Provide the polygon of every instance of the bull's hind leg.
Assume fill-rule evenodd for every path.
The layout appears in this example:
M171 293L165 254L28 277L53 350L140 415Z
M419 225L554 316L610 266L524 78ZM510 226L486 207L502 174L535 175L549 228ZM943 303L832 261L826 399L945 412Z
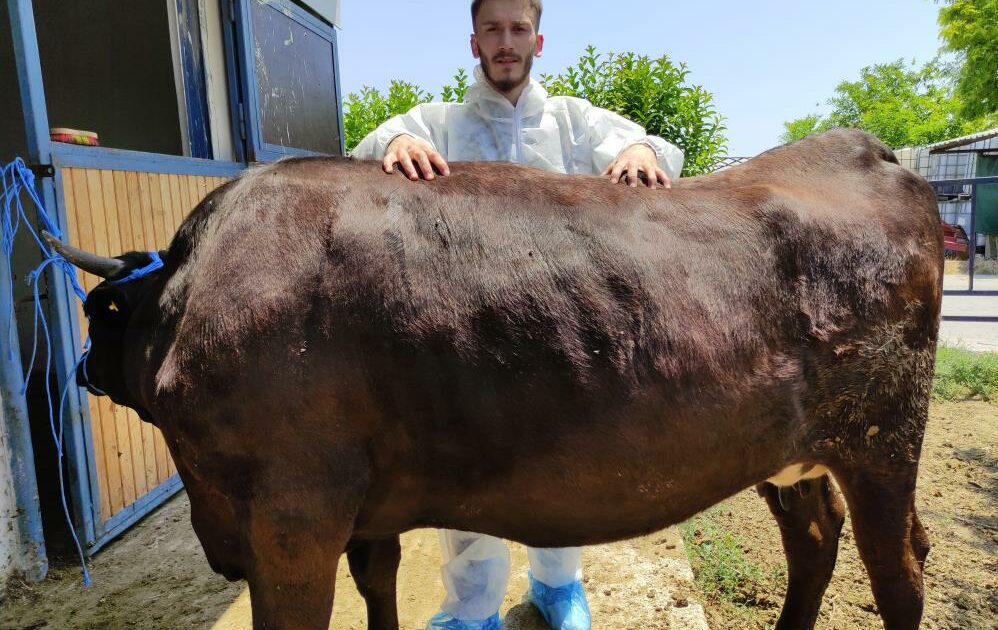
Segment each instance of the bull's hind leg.
M368 541L351 541L347 553L350 568L355 582L368 607L368 630L398 630L397 601L396 592L398 567L400 562L401 552L399 536L387 539Z
M881 466L835 474L845 495L849 508L858 550L869 574L874 596L886 630L915 630L919 625L923 608L923 564L929 550L928 540L916 513L914 502L917 463L901 464L886 461Z
M816 479L800 481L792 487L780 488L770 483L759 484L757 490L766 500L779 526L788 565L788 586L784 604L777 626L778 630L814 628L823 595L831 578L836 561L840 532L844 521L845 511L841 500L826 474Z

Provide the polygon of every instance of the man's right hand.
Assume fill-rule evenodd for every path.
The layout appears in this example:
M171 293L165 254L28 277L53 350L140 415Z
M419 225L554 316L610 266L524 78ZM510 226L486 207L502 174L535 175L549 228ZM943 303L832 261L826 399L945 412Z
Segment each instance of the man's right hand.
M386 173L390 174L394 172L394 167L397 163L401 169L410 180L415 181L422 177L427 180L433 180L435 176L434 167L443 175L450 175L449 167L443 157L426 142L413 136L403 134L394 139L388 146L383 162L383 168Z

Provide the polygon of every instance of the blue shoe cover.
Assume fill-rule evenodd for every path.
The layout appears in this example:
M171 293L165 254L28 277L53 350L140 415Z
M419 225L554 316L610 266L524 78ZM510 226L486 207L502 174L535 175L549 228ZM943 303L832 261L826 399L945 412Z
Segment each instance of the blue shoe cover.
M591 615L581 582L576 581L561 587L553 588L537 580L530 574L529 579L530 584L527 592L524 597L524 601L532 603L539 611L551 628L555 630L590 630L591 624Z
M439 612L430 619L427 626L427 630L435 630L439 629L448 630L501 630L501 621L498 613L483 620L470 621L458 619L447 613L443 612Z

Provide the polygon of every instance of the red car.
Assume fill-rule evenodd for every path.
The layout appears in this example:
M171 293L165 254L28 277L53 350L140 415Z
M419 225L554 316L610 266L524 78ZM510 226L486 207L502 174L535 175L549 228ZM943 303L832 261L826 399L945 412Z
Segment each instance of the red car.
M968 250L969 240L965 231L960 225L953 225L943 221L942 227L944 242L944 254L945 258L964 260L968 258Z

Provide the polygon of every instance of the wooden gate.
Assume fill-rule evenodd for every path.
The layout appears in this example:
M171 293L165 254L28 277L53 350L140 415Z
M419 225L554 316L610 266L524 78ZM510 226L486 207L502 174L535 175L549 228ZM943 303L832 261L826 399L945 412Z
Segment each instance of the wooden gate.
M107 257L130 251L166 250L182 220L206 195L237 173L241 165L104 150L99 153L67 147L54 151L55 184L64 236L72 245ZM114 404L108 397L88 395L81 406L80 449L70 464L77 486L74 495L87 548L92 553L182 487L162 434L153 425L141 421L132 410ZM82 348L88 331L81 303L72 306L77 349ZM102 279L79 270L78 277L83 288L89 293Z

